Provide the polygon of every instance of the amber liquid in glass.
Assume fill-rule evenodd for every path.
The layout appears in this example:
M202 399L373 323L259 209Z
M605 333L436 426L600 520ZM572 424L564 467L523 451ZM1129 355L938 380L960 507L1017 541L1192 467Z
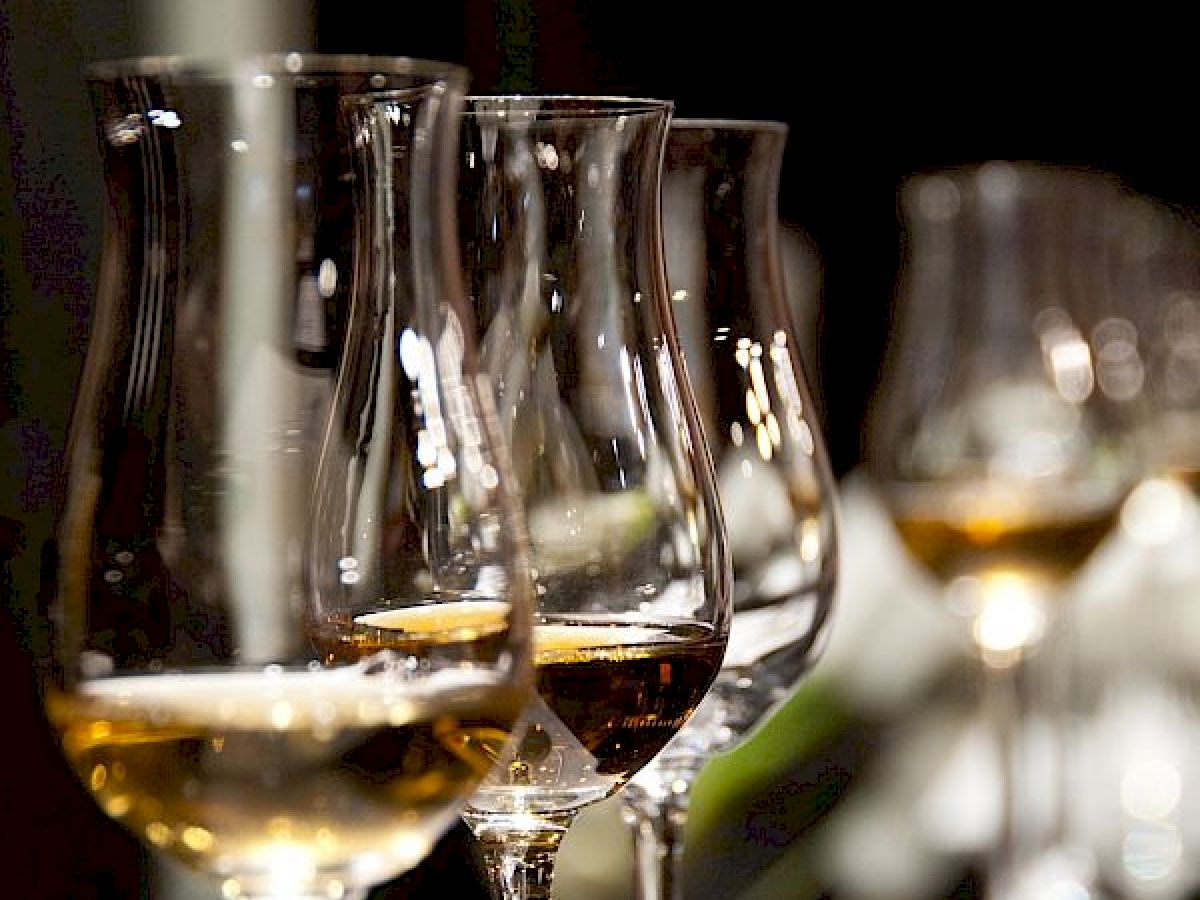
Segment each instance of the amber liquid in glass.
M699 704L720 667L725 644L707 625L568 615L545 615L534 628L534 656L538 701L526 713L523 731L513 756L485 782L484 793L493 792L492 804L508 806L498 795L533 787L556 798L550 809L569 795L584 803L611 793L661 750ZM412 652L415 642L431 640L406 624L406 610L393 609L356 616L350 624L326 629L320 644L325 660L355 660L378 650ZM477 731L467 743L479 756L500 759L504 748ZM487 633L487 614L475 613L470 620L440 622L447 633L462 629Z
M954 501L934 489L895 495L890 500L892 518L902 542L916 561L934 576L946 582L957 577L1002 571L1050 581L1060 581L1077 572L1112 530L1119 514L1119 497L1098 502L1092 499L1075 498L1028 504L1003 500L992 503L983 495L978 502L961 503L962 493L957 491Z
M623 621L607 625L571 617L557 617L535 628L537 691L564 724L596 760L596 773L627 779L652 758L681 727L704 696L720 666L725 642L715 639L710 627L695 624L627 625Z

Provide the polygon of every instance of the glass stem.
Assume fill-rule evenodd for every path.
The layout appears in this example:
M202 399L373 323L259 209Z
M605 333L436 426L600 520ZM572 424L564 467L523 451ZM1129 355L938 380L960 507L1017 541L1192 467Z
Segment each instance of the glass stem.
M1089 891L1093 875L1083 846L1076 846L1072 820L1069 760L1071 736L1069 709L1073 658L1071 621L1063 614L1048 635L1008 665L984 665L985 706L997 737L1002 781L1001 830L989 868L988 900L1010 900L1015 897L1036 896L1046 888L1046 880L1077 883Z
M692 784L698 772L694 768L659 774L659 781L650 788L636 781L627 785L622 793L622 815L632 834L635 866L635 897L639 900L683 900L683 867L684 833L689 811Z
M521 817L517 823L507 817L503 828L486 821L470 822L476 837L492 900L547 900L551 897L555 863L561 843L574 816L566 814L555 816Z
M1010 900L1027 892L1039 862L1061 836L1062 788L1055 752L1060 738L1043 681L1034 654L1045 651L1045 646L1024 651L1019 658L1005 666L985 665L985 703L998 739L1002 797L1000 833L989 869L988 900Z
M1008 900L1012 897L1021 845L1023 841L1020 796L1022 792L1020 784L1021 774L1018 760L1023 728L1023 686L1025 663L1024 658L1004 667L984 662L984 708L996 735L1000 778L1000 816L999 829L988 865L986 894L989 900Z

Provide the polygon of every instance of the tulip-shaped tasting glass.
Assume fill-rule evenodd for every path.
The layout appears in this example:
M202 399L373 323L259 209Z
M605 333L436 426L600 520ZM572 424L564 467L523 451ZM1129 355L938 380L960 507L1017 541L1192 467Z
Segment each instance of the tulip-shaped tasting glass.
M722 672L696 714L650 765L641 770L622 794L624 814L635 836L637 896L655 900L682 897L682 842L692 782L711 755L734 748L788 698L818 656L828 632L836 575L836 525L834 484L787 304L777 211L778 186L788 131L778 122L674 120L668 138L663 185L665 248L674 315L715 465L733 563L733 622Z
M466 810L498 898L547 897L560 839L580 809L616 792L673 737L703 698L721 666L729 625L729 562L711 464L674 330L663 265L660 216L660 171L670 107L666 102L617 98L504 96L469 98L461 145L460 230L468 289L478 314L486 365L493 377L528 522L539 591L534 633L537 698L522 719L516 758L486 779Z
M452 235L454 143L465 75L453 65L390 59L290 55L215 63L173 58L100 65L91 74L108 189L108 219L94 323L74 418L46 637L45 700L70 765L106 812L152 846L215 878L224 897L353 897L418 863L454 821L491 761L470 751L475 734L509 734L529 683L530 578L523 524L491 408L490 389L480 389ZM407 96L406 129L382 148L355 97L384 87ZM407 164L388 170L402 207L363 179L364 155L402 153Z

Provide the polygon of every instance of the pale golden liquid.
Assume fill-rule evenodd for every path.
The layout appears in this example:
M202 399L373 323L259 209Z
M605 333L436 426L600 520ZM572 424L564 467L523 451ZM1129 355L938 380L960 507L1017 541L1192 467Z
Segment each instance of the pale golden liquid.
M310 640L326 664L354 663L382 651L423 659L438 657L484 660L495 659L508 649L509 604L501 601L452 601L391 608L355 615L348 613L331 615L311 629Z
M340 671L107 678L85 683L78 694L53 694L49 707L71 765L105 811L145 840L197 868L237 880L237 888L248 893L268 892L282 883L332 895L356 883L345 867L355 864L361 885L384 880L418 863L453 821L491 762L474 751L479 737L502 743L520 710L515 694L486 674L449 672L384 687L382 678L368 678L371 688L339 679Z
M953 500L932 490L891 497L891 514L901 540L914 559L928 572L945 582L964 575L1007 573L1053 582L1069 578L1081 568L1113 528L1119 513L1119 497L1097 502L1089 498L1073 498L1046 504L1024 503L1011 497L997 496L992 503L985 494L964 503L964 491L957 492Z

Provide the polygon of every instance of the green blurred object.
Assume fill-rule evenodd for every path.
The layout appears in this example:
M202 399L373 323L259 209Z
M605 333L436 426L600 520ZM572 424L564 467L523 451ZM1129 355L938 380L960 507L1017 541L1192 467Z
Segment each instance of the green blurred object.
M820 896L823 891L813 875L802 872L803 860L778 871L772 867L804 834L838 803L860 763L862 753L871 743L869 737L860 740L853 734L862 728L830 679L816 672L801 684L789 701L737 750L715 758L705 768L694 786L685 855L689 896L794 897ZM777 893L782 883L787 883L787 894Z

